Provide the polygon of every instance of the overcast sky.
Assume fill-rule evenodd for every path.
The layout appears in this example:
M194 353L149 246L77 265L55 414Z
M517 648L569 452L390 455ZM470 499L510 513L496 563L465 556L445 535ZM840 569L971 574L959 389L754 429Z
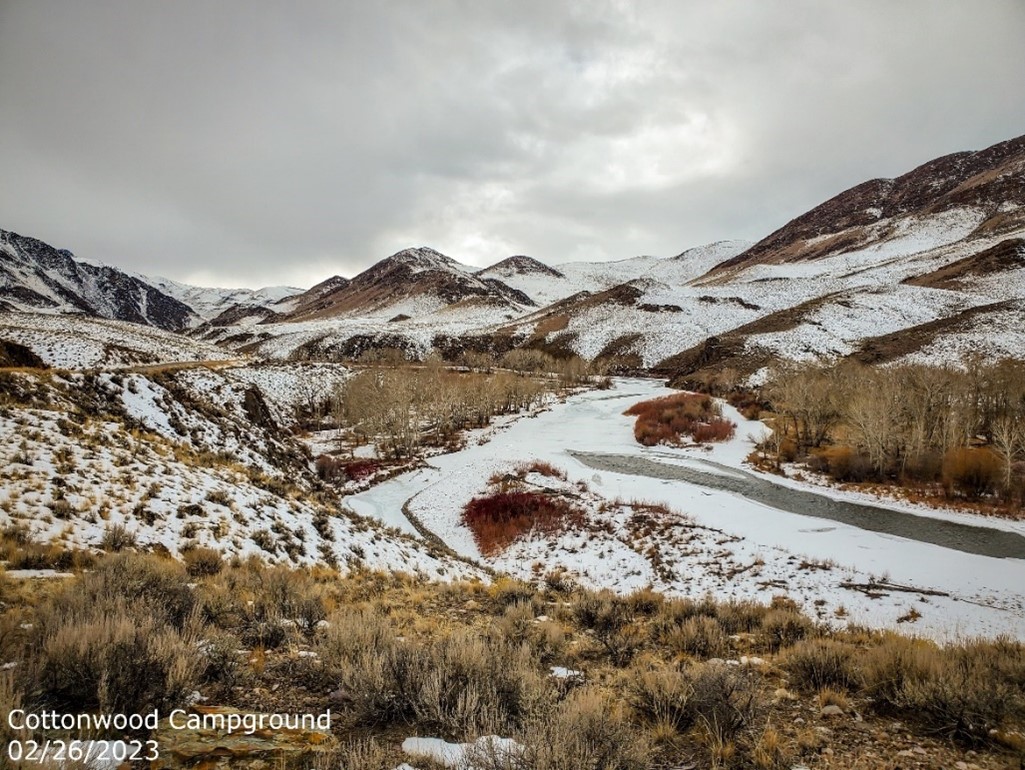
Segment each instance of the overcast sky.
M675 254L688 247L729 237L757 240L819 202L870 177L898 175L935 156L979 148L1025 133L1025 1L940 2L929 0L828 1L510 2L415 0L408 2L277 2L0 0L0 226L120 267L208 285L311 284L336 273L349 276L406 245L429 245L467 264L484 265L521 252L551 263Z

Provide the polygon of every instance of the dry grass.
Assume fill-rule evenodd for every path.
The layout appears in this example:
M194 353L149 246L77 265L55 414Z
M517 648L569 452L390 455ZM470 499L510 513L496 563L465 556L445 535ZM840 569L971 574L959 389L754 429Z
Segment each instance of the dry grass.
M854 650L848 645L829 639L812 639L799 642L788 650L783 658L782 665L788 671L795 686L812 691L827 687L838 687L848 691L856 686L858 679Z
M0 708L27 702L64 711L174 704L194 688L215 701L268 712L333 708L344 744L329 759L331 767L391 768L402 762L397 743L406 735L437 735L451 741L470 741L485 733L514 737L525 749L520 757L485 756L478 765L494 770L711 766L781 770L801 759L811 767L827 744L836 754L829 766L854 766L867 749L885 753L896 744L876 745L876 736L895 720L932 752L937 766L952 766L960 749L946 737L973 744L981 767L1000 766L1025 722L1025 656L1019 644L1004 640L941 647L891 634L819 631L783 599L768 607L746 603L720 604L711 598L667 600L649 589L627 596L576 589L571 593L501 578L486 586L478 583L432 584L412 576L271 568L255 560L224 563L216 574L192 574L171 560L125 553L100 557L93 572L29 591L0 582L6 607L0 621L0 647L18 666L0 675ZM851 716L826 719L817 714L824 704L862 715L866 730L846 730ZM754 649L767 658L756 667L707 660ZM554 664L584 672L580 678L556 679L548 674ZM798 694L772 698L781 683ZM808 721L805 731L793 722L797 708ZM824 724L835 732L831 738L814 729Z

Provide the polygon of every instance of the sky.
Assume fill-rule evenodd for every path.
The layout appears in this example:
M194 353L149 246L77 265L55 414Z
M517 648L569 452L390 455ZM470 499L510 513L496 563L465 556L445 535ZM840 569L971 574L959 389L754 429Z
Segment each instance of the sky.
M1025 1L936 2L932 0L676 0L667 2L422 0L406 2L179 0L0 0L0 226L111 265L202 285L307 287L334 274L350 276L403 247L428 245L466 264L484 266L516 253L552 263L672 254L720 239L758 240L818 203L868 178L895 176L939 155L987 146L1025 133Z

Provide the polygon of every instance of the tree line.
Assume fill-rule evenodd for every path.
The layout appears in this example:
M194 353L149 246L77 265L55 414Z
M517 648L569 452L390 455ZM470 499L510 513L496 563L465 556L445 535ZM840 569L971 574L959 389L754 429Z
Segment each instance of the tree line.
M330 405L336 425L345 429L357 444L376 443L381 456L394 458L410 456L419 446L452 444L462 430L483 427L495 416L528 410L540 406L547 395L590 381L591 375L585 364L535 356L514 358L511 363L520 364L520 370L497 369L495 359L471 356L463 368L449 368L433 358L421 365L370 366L359 371L334 391ZM545 368L553 361L557 364L553 370Z
M911 364L888 367L872 367L848 361L835 365L820 362L780 365L771 375L762 393L777 413L775 434L766 446L778 459L805 458L840 480L906 480L943 483L948 492L973 496L996 493L1021 502L1025 492L1025 361L1007 359L992 364L970 359L964 368Z

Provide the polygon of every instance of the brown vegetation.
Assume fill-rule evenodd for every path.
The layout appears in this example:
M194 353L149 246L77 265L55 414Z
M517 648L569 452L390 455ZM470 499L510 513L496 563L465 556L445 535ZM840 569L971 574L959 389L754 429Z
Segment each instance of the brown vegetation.
M448 369L435 362L422 367L374 367L363 370L340 387L334 396L332 410L338 425L345 427L357 443L375 442L385 457L408 457L421 446L443 446L454 441L462 430L487 426L493 417L530 409L539 405L547 393L560 389L564 384L558 380L503 371L466 371ZM326 479L339 470L330 460L321 461L317 471ZM353 467L344 469L351 478Z
M177 707L194 688L215 703L264 712L333 712L340 748L317 767L392 768L404 760L397 744L406 734L433 735L460 742L495 733L513 738L523 747L516 759L483 752L474 760L480 768L645 768L689 766L783 768L794 765L881 768L863 762L869 750L886 757L916 747L930 766L951 766L966 759L984 769L1017 765L1013 747L1025 722L1025 649L1009 640L941 646L888 633L825 631L780 598L771 606L700 599L666 599L648 589L626 597L580 590L553 582L545 589L502 578L492 583L431 584L411 576L270 568L255 560L222 564L220 571L191 575L171 560L133 553L102 556L92 572L30 591L14 591L0 572L4 606L0 627L3 656L19 665L0 674L0 706L20 704L70 711ZM550 676L551 664L582 672L568 680ZM825 706L838 706L843 717L819 716Z
M880 482L917 485L948 497L971 501L984 499L1020 510L1025 500L1025 479L1020 462L1025 459L1025 362L1009 360L987 365L971 361L967 370L916 365L881 368L846 362L840 365L808 364L785 366L776 371L764 391L776 411L773 436L761 447L764 454L778 462L789 442L791 456L808 461L811 467L843 482Z

